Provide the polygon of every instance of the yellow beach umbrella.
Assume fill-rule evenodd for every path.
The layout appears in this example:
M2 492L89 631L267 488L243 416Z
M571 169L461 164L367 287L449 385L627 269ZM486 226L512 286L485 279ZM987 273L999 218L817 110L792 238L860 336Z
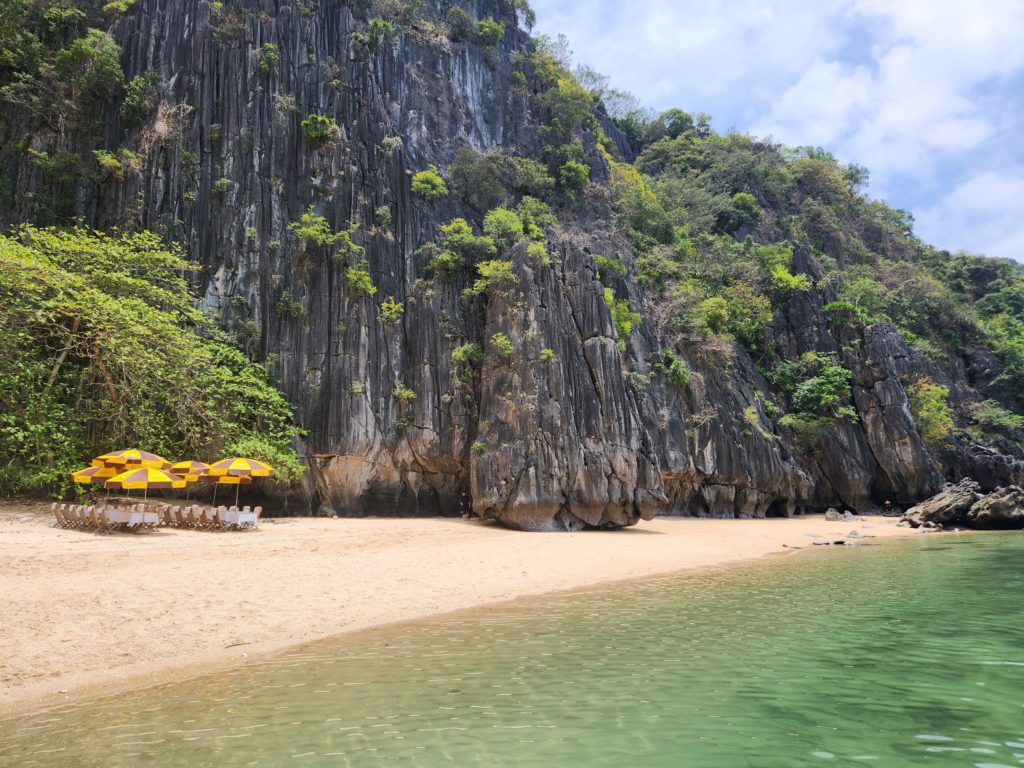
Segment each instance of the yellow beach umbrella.
M71 473L73 482L77 484L102 484L113 477L118 474L118 469L111 467L93 465L87 468Z
M274 468L262 462L252 459L235 457L222 460L215 463L210 466L208 473L211 477L230 476L268 477L274 473Z
M143 489L145 493L144 498L148 495L148 489L178 489L185 488L187 483L184 479L172 473L151 467L135 467L127 470L106 481L104 486L110 489L130 490Z
M248 485L253 482L252 477L248 475L213 475L208 473L201 476L200 480L214 485L214 491L213 502L215 507L217 487L223 485L236 485L236 507L238 503L240 485Z
M148 467L163 469L170 467L170 463L158 455L137 449L130 449L111 452L95 458L92 463L97 466L120 467L128 468L133 465L140 467Z
M196 482L209 470L209 465L202 462L190 460L176 463L170 467L170 472L183 478L189 482Z
M209 465L200 461L191 460L175 463L170 468L170 472L184 479L188 484L198 482L204 473L209 469ZM190 487L186 496L186 503L190 497Z

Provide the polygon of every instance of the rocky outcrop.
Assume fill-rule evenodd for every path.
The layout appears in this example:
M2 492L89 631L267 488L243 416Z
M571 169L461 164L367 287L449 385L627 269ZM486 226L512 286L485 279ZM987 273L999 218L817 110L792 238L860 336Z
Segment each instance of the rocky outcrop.
M908 509L903 519L914 527L927 526L942 526L954 524L963 520L969 511L981 497L978 484L971 479L965 479L956 484L947 484L941 492L921 503Z
M909 509L902 520L914 527L945 527L957 525L981 529L1015 529L1024 528L1024 490L1017 486L999 488L987 494L982 494L978 483L970 479L965 479L954 485L950 484L940 493L924 502Z
M1024 491L1017 485L999 489L985 496L977 501L966 514L965 521L970 527L982 529L1017 529L1024 528Z

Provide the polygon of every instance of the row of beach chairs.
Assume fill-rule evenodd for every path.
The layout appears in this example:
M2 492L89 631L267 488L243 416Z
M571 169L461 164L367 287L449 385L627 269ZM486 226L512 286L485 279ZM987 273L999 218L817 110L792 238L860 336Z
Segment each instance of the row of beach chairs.
M158 526L207 530L242 530L257 528L262 507L251 508L247 506L240 509L236 507L206 507L198 505L183 507L175 505L154 503L125 506L82 505L55 503L50 506L56 520L55 527L103 532L114 530L133 530L152 529Z
M159 516L162 525L166 527L189 528L207 530L241 530L257 528L262 507L258 506L253 509L248 506L240 508L233 506L210 507L198 505L184 507L166 504L151 505Z

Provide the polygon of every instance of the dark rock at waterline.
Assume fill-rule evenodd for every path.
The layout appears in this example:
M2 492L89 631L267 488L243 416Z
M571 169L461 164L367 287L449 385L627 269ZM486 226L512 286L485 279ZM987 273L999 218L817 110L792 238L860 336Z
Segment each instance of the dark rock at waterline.
M985 529L1017 529L1024 528L1024 490L1016 486L1009 486L997 490L985 496L977 501L966 514L966 524L974 528Z
M974 504L981 496L978 483L968 477L956 484L947 484L942 491L908 510L903 520L909 522L911 526L918 527L928 524L944 525L961 521Z

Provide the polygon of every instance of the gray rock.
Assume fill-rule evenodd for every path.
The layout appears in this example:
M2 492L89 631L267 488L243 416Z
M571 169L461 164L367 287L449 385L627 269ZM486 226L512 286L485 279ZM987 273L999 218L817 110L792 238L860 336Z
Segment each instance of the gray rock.
M977 501L966 514L966 524L974 528L985 529L1017 529L1024 528L1024 490L1016 486L1009 486L997 490L985 496Z
M825 517L826 521L834 522L843 520L842 512L841 514L837 509L833 508L829 508L825 513Z
M940 527L954 523L962 522L970 509L980 499L979 484L968 478L956 484L947 484L941 492L908 510L902 519L914 527L926 526L931 527Z

